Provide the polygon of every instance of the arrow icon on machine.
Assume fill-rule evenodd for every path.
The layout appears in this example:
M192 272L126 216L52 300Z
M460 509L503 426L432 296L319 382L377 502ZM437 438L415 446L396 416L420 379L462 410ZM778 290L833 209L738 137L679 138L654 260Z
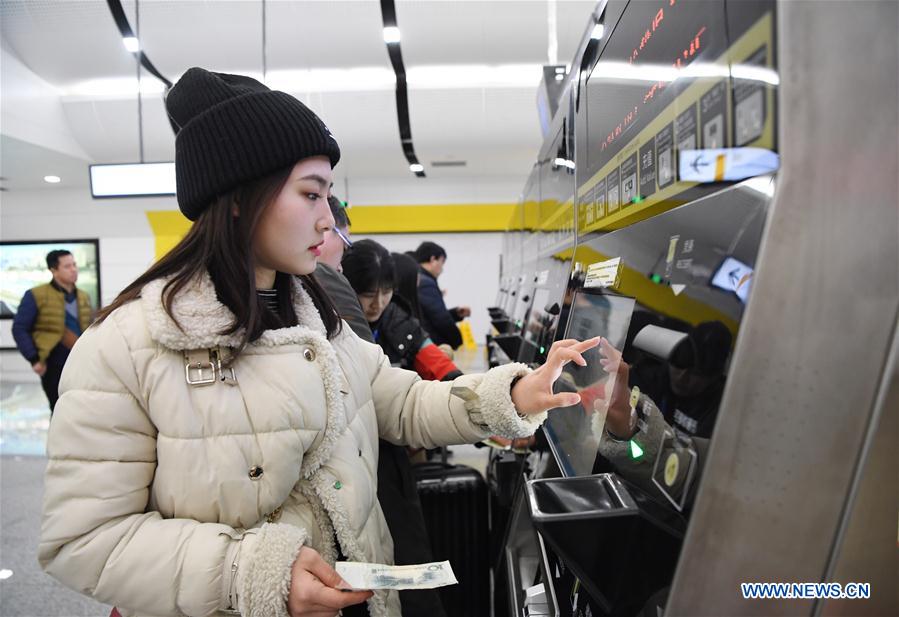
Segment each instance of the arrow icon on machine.
M740 268L735 268L729 272L728 276L734 290L737 288L741 280L740 272L741 272Z
M690 165L694 170L697 174L701 171L700 167L706 167L710 165L710 162L704 160L703 155L699 153Z

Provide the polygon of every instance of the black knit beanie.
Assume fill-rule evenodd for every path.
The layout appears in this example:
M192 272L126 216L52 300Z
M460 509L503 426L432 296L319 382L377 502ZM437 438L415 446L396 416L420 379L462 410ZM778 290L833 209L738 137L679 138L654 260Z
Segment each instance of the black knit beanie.
M327 156L333 168L341 158L338 144L324 123L300 101L284 92L273 91L254 79L244 76L210 72L200 68L190 68L168 92L165 102L170 121L176 129L176 164L177 198L182 213L193 222L219 196L249 181L258 179L312 156Z

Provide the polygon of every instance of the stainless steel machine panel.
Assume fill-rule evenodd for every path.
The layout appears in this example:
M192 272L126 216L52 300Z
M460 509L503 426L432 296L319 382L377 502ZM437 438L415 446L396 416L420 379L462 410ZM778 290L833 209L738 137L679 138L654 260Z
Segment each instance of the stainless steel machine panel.
M899 213L897 202L899 136L899 5L895 2L840 2L814 3L785 1L778 4L778 44L780 51L779 124L782 165L750 303L741 330L720 417L667 608L666 615L812 615L815 600L744 600L739 585L746 582L819 582L827 579L862 459L882 381L899 308ZM882 490L896 491L895 482Z

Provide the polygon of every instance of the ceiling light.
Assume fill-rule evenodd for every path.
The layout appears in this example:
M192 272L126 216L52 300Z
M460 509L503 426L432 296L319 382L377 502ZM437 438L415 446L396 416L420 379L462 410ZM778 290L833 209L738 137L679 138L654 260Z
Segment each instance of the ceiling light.
M555 68L555 73L558 74L564 74L565 72L565 67L561 67L561 66Z
M604 25L600 23L596 23L594 27L591 34L591 39L595 40L599 40L603 37L604 33Z
M355 67L340 69L320 69L304 70L298 69L269 71L266 76L266 85L274 90L281 90L287 92L324 92L386 90L395 88L396 80L394 72L389 67Z
M43 178L45 182L53 184L59 183L62 179L58 176L52 175L48 175Z
M450 89L506 87L519 88L537 88L543 75L543 68L538 64L510 64L496 65L474 64L459 64L457 65L423 65L407 67L406 76L410 89Z
M400 31L398 27L394 26L389 26L383 28L383 36L385 43L392 44L396 44L400 42Z
M555 76L555 80L557 81L561 81L564 79L564 75L562 74L556 74Z
M406 67L407 82L411 90L479 89L488 88L537 88L543 75L543 68L539 63L487 65L483 64L425 65ZM392 90L396 87L396 77L391 67L362 66L338 69L287 69L267 71L265 84L272 89L293 93L320 92L358 92ZM64 87L64 97L83 98L134 98L137 93L137 81L133 76L84 80ZM157 79L141 79L140 92L144 95L163 94L166 86ZM234 69L230 72L238 72L262 80L261 74Z
M176 185L175 166L173 162L161 163L90 165L89 171L91 186L91 193L94 198L115 197L128 197L170 195L176 195Z
M132 36L132 37L123 37L123 43L125 47L129 52L134 53L139 52L140 48L139 42L137 38Z
M415 173L423 172L425 167L421 164L415 163L410 165L410 171L414 172Z
M99 97L122 98L134 98L138 91L138 80L133 77L115 77L113 78L98 78L74 83L64 89L64 97L79 97L92 98ZM162 94L165 90L165 86L159 79L141 79L140 84L140 91L142 95Z

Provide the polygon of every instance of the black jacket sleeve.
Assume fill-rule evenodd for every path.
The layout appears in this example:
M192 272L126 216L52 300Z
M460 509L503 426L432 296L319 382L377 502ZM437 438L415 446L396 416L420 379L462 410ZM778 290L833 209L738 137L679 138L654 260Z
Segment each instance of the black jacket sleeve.
M451 314L447 309L436 281L432 276L422 276L419 286L419 297L422 314L422 325L428 333L435 344L448 344L455 349L462 345L462 337Z
M23 297L13 320L12 333L17 347L25 359L32 365L39 360L39 353L32 337L35 323L38 315L38 311L34 296L31 290L27 290Z

